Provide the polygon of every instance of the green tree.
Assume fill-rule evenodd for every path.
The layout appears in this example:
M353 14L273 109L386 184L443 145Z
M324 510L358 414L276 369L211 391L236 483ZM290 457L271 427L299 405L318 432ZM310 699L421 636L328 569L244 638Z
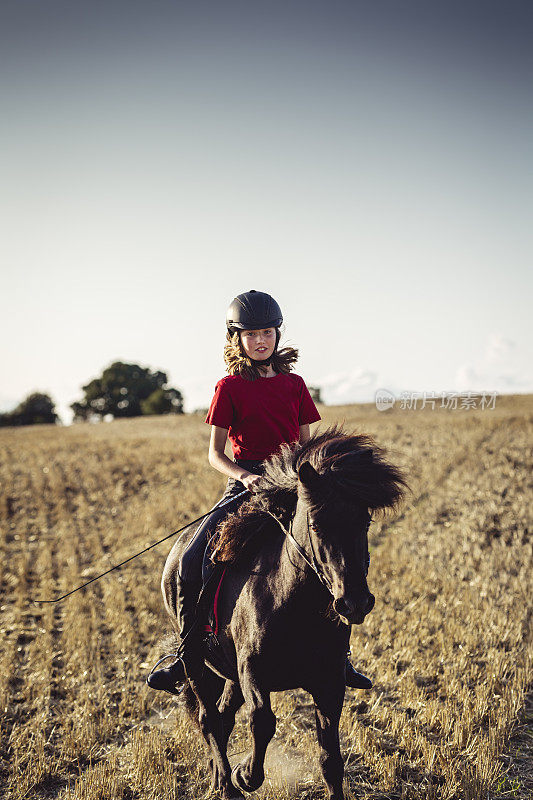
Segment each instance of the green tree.
M318 387L309 386L308 388L309 394L310 392L311 397L315 403L322 403L321 394L321 389L322 388Z
M141 401L141 408L143 415L153 415L175 413L183 413L183 399L181 394L178 390L171 388L159 388L150 394L148 398Z
M48 394L36 392L27 397L12 411L4 414L0 414L0 426L14 426L38 424L54 424L58 422L59 418L55 410L54 402Z
M180 391L167 386L167 375L159 371L153 372L148 368L143 368L138 365L121 362L115 362L104 370L101 376L82 387L84 398L71 404L75 421L86 420L111 414L114 418L139 416L145 413L183 413L183 399ZM142 404L150 399L153 394L154 396L144 411ZM155 394L160 389L164 397ZM162 411L149 410L157 407Z

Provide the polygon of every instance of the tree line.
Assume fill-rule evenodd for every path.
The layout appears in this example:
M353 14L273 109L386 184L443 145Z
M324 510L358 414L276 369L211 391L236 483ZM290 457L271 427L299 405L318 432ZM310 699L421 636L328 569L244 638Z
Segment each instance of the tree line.
M69 406L74 413L73 422L98 421L110 414L113 418L134 417L144 415L183 413L183 395L179 390L168 385L167 373L144 368L137 364L114 362L98 376L82 387L83 397ZM31 394L12 411L0 414L0 426L12 426L60 422L53 399L47 394L36 392Z
M74 413L73 422L88 422L101 420L109 415L115 418L135 417L144 415L183 414L183 396L180 390L169 386L166 373L137 365L117 361L106 368L99 377L93 379L82 388L83 395L81 399L72 403L70 407ZM12 411L0 414L0 426L14 426L49 423L54 424L61 421L55 409L55 403L48 394L34 392L27 397ZM308 387L314 402L321 402L320 389L316 387Z

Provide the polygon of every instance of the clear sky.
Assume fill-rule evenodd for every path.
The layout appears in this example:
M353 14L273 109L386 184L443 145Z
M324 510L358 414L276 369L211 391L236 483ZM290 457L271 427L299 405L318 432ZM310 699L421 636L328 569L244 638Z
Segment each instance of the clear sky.
M284 341L301 349L297 371L331 403L371 401L376 390L533 392L531 320L533 8L529 0L470 1L352 0L241 2L3 0L0 10L1 181L0 408L11 408L32 390L48 391L67 422L69 403L82 397L80 388L114 360L126 360L166 371L171 384L183 390L187 410L209 405L215 382L224 375L225 309L236 294L253 288L273 294L285 314Z

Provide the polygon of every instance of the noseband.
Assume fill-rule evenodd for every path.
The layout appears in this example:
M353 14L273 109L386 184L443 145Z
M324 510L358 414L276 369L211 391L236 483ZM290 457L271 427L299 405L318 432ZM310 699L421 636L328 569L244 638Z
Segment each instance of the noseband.
M287 538L293 545L300 555L314 572L331 595L333 596L333 588L331 582L321 569L320 565L316 556L310 532L309 515L309 511L306 512L307 528L307 534L312 556L312 562L308 557L305 551L296 540L292 533L293 525L293 518L291 518L288 531L281 521L274 514L269 511L265 510L277 523ZM372 514L370 514L368 521L366 525L365 533L366 535L372 520Z

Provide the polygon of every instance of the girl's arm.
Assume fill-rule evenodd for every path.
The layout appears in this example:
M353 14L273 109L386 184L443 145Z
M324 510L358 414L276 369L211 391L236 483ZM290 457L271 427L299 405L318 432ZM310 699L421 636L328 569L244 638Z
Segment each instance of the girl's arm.
M211 435L209 447L208 459L211 466L226 475L242 482L247 489L253 490L253 484L259 480L260 476L251 473L236 464L225 455L225 447L228 433L228 429L213 425L211 426Z
M309 440L310 436L310 424L299 425L299 432L300 430L299 439L299 444L303 444Z

